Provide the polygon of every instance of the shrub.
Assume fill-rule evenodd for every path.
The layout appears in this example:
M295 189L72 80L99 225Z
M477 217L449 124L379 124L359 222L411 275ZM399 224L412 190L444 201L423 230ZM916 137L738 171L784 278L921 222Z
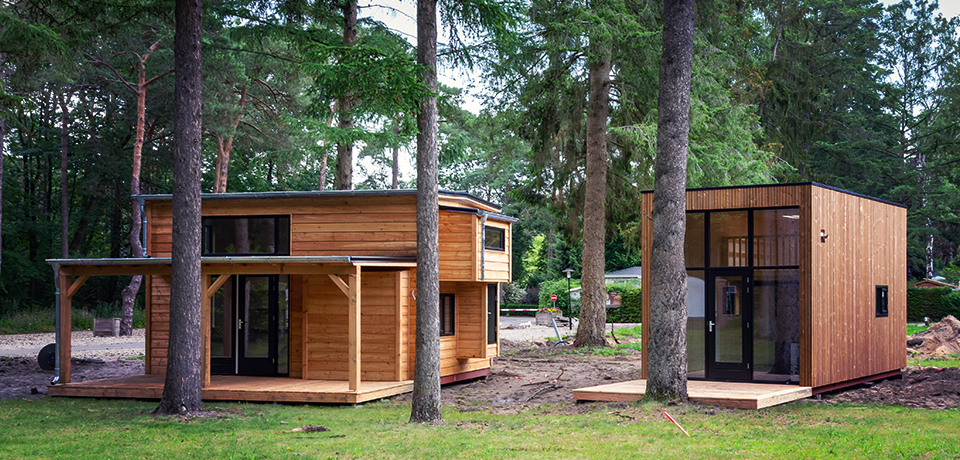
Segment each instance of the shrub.
M960 318L960 293L949 288L931 288L907 287L907 321L912 322L922 322L925 317L929 317L931 321L935 322L950 314Z
M640 323L642 318L642 303L641 288L638 286L620 284L607 285L607 293L617 292L621 297L621 306L618 308L613 308L607 309L607 321L617 323Z

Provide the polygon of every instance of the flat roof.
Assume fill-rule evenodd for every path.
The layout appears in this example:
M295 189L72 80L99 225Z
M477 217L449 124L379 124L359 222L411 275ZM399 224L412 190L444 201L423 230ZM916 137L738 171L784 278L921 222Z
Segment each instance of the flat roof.
M201 199L248 199L271 198L301 198L324 197L360 197L383 196L416 196L417 189L393 189L389 190L335 190L313 191L282 191L260 192L212 193L201 193ZM454 191L440 190L438 195L466 199L501 210L502 206L480 198L463 191ZM140 194L133 197L149 201L167 201L172 199L172 194Z
M376 268L416 268L416 257L324 256L237 256L233 257L201 257L201 266L230 273L253 274L264 267L298 267L294 272L275 269L267 270L262 274L286 273L295 274L305 274L315 271L320 267L343 266L352 266ZM76 275L109 275L168 274L173 260L168 257L147 258L61 259L49 259L45 261L56 269L64 268ZM238 268L225 270L222 266L233 266ZM254 267L251 271L239 267Z
M842 193L875 201L906 209L906 205L870 196L823 184L810 181L812 182L781 183L765 184L735 185L726 186L691 188L686 189L687 192L694 191L702 191L732 189L756 188L779 187L783 187L805 185L810 185L835 191ZM643 194L653 193L653 190L644 190L640 192Z

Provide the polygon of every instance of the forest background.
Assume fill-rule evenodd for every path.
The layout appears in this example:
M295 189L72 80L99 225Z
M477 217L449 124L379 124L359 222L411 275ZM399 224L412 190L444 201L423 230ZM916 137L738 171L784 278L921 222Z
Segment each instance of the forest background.
M935 0L884 4L868 0L698 1L692 90L688 187L813 181L901 204L908 208L908 278L944 276L952 283L960 282L960 189L960 19L943 17ZM639 265L639 191L652 189L656 131L661 5L653 0L616 1L610 10L592 10L589 2L521 0L509 3L503 29L490 32L464 24L448 28L440 52L442 70L475 79L468 99L464 89L444 85L440 91L440 186L446 190L462 190L503 205L503 213L519 217L513 236L513 299L572 268L579 278L582 243L590 40L599 34L612 45L607 163L606 270ZM0 5L0 139L2 194L0 213L0 316L24 310L53 310L54 284L48 258L131 257L135 252L129 237L136 218L130 195L135 176L141 193L170 193L172 173L173 3L136 0L4 0ZM414 39L396 25L405 19L403 10L372 3L297 0L269 1L215 0L204 5L204 192L413 188L417 88ZM97 276L73 301L83 309L116 308L129 279ZM142 136L142 161L136 174L133 152Z

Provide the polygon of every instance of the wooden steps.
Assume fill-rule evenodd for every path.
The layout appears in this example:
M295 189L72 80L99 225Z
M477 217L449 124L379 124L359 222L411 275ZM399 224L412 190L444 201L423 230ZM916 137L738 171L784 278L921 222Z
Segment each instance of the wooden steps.
M309 380L285 377L212 376L210 385L202 390L202 400L254 401L304 403L328 403L355 404L388 397L412 391L413 381L378 382L362 381L358 391L349 391L347 381L321 380ZM70 397L153 399L161 399L164 377L157 375L140 375L131 377L88 381L48 387L48 395Z
M812 388L793 385L705 381L688 381L688 396L691 401L715 406L745 409L760 409L801 399L812 396ZM573 390L573 398L579 401L633 401L640 400L645 392L646 380L634 380L618 383L597 386Z

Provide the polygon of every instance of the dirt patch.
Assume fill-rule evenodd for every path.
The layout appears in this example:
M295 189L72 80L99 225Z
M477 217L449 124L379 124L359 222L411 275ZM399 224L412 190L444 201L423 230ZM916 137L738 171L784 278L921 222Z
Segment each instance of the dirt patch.
M908 359L925 359L942 357L960 353L960 322L955 317L948 315L940 321L933 324L925 330L912 335L907 338L907 347Z
M610 383L640 379L640 354L638 350L624 349L625 354L609 356L596 355L589 350L581 350L566 346L553 347L542 341L524 342L501 340L502 356L494 358L494 364L488 377L471 381L451 384L442 387L441 396L444 405L456 407L463 411L483 410L490 409L495 413L515 413L536 405L567 403L574 412L580 411L573 402L572 393L574 389ZM405 394L396 399L408 401L413 395Z
M46 396L47 387L55 375L55 371L45 371L40 368L35 357L0 357L0 399L25 398L34 398ZM82 362L74 362L71 366L71 378L74 382L140 375L144 373L144 362L140 360L131 361L119 360L117 361L105 361L100 363Z
M953 409L960 408L960 368L923 368L911 367L904 370L901 377L883 381L868 387L854 389L824 396L823 400L832 403L876 403L928 409Z

